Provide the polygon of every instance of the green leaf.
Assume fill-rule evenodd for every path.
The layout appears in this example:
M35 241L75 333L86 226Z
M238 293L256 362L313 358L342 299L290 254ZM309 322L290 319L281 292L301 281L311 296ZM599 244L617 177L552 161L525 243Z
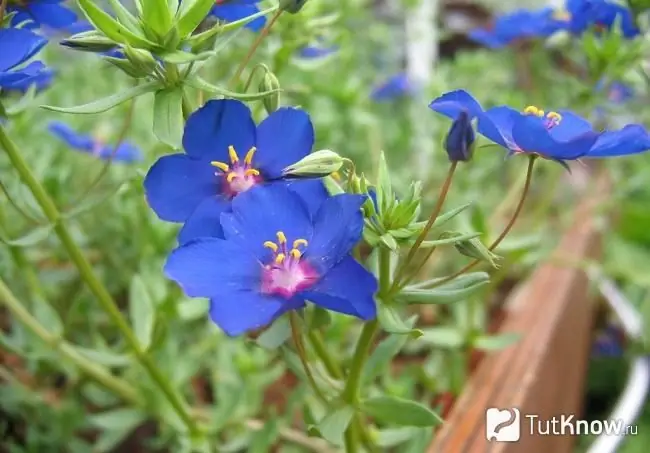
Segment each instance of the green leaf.
M461 289L471 285L489 280L490 276L485 272L475 272L471 273L463 274L444 284L442 287L446 289ZM413 285L409 285L406 289L420 289L436 285L447 277L440 277L421 282Z
M400 302L410 304L447 304L464 300L474 294L489 283L489 277L481 281L478 281L467 286L460 288L450 285L443 285L439 287L431 289L413 289L410 287L403 290L397 295L396 299Z
M143 74L140 68L138 68L130 61L126 59L120 58L116 58L108 56L104 56L103 59L119 69L128 75L132 77L137 79L142 78L149 74Z
M129 89L101 99L79 106L64 108L66 107L60 107L43 105L42 108L52 111L75 114L92 114L104 112L131 99L157 90L162 84L158 81L151 81L139 85Z
M60 335L64 332L63 323L59 314L48 302L40 297L35 297L33 305L33 315L49 332L56 336Z
M275 418L270 418L264 425L262 429L256 432L252 436L251 443L246 451L250 453L266 453L272 450L271 446L275 443L279 431L278 420Z
M119 43L126 44L136 47L148 49L154 49L156 44L133 32L113 18L101 9L90 0L78 0L78 4L84 14L88 19L97 29L101 31L109 38Z
M173 15L168 6L167 0L147 0L142 3L142 22L144 27L148 30L150 30L159 37L165 36L172 26L172 19Z
M215 53L211 51L202 52L197 54L185 52L180 50L176 50L176 51L164 53L160 55L160 58L169 63L178 64L184 64L196 61L200 61L205 60L215 55Z
M423 429L421 428L414 432L408 444L403 447L402 453L421 453L427 450L431 443L434 433L434 431L430 429Z
M158 140L178 150L181 146L184 124L182 105L183 89L178 87L158 91L155 96L154 109L153 130Z
M271 350L277 349L279 347L290 337L291 333L290 325L287 316L283 316L278 319L266 330L257 338L256 343L260 346L266 349Z
M433 327L422 329L423 335L417 340L437 347L451 348L450 349L458 348L464 343L464 338L462 332L453 326L437 326Z
M88 419L89 423L103 430L102 433L93 446L93 452L103 453L111 451L119 444L134 430L146 420L146 415L137 409L129 408L124 409L118 409L90 416Z
M413 338L417 338L422 335L422 331L418 329L413 329L407 322L403 321L396 309L396 307L388 305L384 303L380 303L378 309L378 319L382 327L386 332L396 334L405 335L409 335Z
M281 92L281 89L270 90L265 92L260 92L248 94L249 93L236 93L220 87L215 86L207 82L198 76L194 76L186 80L186 84L196 89L206 91L206 92L244 101L251 101L260 100L270 95Z
M37 227L22 236L15 239L11 239L4 237L4 235L0 234L0 242L1 242L8 246L17 247L30 247L48 238L54 226L50 224L43 226Z
M324 439L336 446L340 446L343 445L343 436L354 414L354 409L349 406L343 406L329 413L320 421L316 427Z
M381 341L372 353L364 366L361 379L362 387L369 384L378 376L384 373L388 368L392 360L404 346L409 337L403 334L393 334ZM418 317L414 316L405 321L406 328L412 329Z
M136 34L141 34L142 31L137 18L131 14L127 8L123 6L121 0L109 0L109 1L117 19L120 23Z
M136 274L131 281L129 296L129 312L135 335L143 349L146 350L150 346L153 336L156 312L155 305L144 282L140 276Z
M181 5L181 6L177 13L177 28L181 38L186 38L193 32L206 17L211 9L214 5L214 0L185 0Z
M432 247L436 247L440 245L444 245L453 244L467 240L473 239L478 237L482 235L482 233L467 233L465 234L460 234L437 239L436 240L424 241L421 246L424 248Z
M403 426L429 427L440 424L444 421L432 410L417 402L391 396L380 396L363 401L361 405L361 410L368 415L389 424Z
M86 194L84 198L78 202L74 208L68 211L63 214L64 218L69 219L73 218L83 213L90 211L108 200L127 184L131 182L131 180L127 180L121 182L114 186L109 187L104 190L99 190Z
M391 183L390 175L384 153L382 151L379 156L376 193L377 200L377 204L381 213L385 213L394 200L394 196Z
M104 351L86 348L78 346L74 346L73 349L83 356L95 363L109 367L121 367L128 366L131 362L132 359L130 355L119 354L109 351Z
M521 334L513 332L509 332L496 335L483 335L479 336L473 341L473 345L475 348L487 351L495 351L503 349L519 341Z
M472 206L472 203L467 203L451 210L437 217L433 225L433 228L437 228L441 226L465 210Z
M318 329L329 326L332 320L332 317L330 311L315 305L314 305L310 313L311 315L308 322L309 322L308 329Z

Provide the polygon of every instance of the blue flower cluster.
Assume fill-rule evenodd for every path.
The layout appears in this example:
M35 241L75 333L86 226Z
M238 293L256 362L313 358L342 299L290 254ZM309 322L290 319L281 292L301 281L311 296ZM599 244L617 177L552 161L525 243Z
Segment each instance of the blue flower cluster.
M24 91L32 84L42 85L52 77L52 71L39 61L27 62L46 45L47 40L27 29L7 28L0 30L0 90L11 91Z
M519 9L496 18L493 25L487 29L477 29L470 32L470 38L481 44L491 48L500 48L520 39L539 38L545 38L559 31L563 30L575 35L580 35L589 30L601 31L610 29L619 21L623 35L627 38L635 38L640 32L636 25L631 11L623 5L612 0L566 0L565 7L561 9L544 8L537 10L531 10Z
M235 100L211 100L191 115L186 124L183 139L185 153L162 156L150 169L144 181L146 197L151 207L162 220L184 223L179 235L180 247L171 254L165 267L166 275L177 282L189 296L210 298L210 316L228 335L235 335L264 326L287 311L302 308L307 301L327 309L365 319L377 316L373 297L377 287L375 277L351 257L351 250L361 238L363 227L362 207L364 196L344 194L329 197L320 180L285 180L282 170L309 154L314 144L314 130L308 114L297 108L279 108L256 126L247 105Z
M545 112L536 106L527 106L522 112L507 106L497 106L484 110L477 100L464 90L457 90L442 95L431 102L430 108L456 122L467 118L477 120L477 131L486 138L507 150L509 156L515 154L533 154L566 165L565 161L583 158L597 158L623 156L643 152L650 149L650 136L645 128L638 124L627 125L620 130L596 132L589 122L572 112L563 110Z

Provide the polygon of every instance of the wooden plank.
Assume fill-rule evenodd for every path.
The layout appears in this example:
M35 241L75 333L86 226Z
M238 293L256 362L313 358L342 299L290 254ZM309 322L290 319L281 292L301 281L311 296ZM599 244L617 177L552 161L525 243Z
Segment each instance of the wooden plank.
M519 342L484 359L456 404L445 424L427 453L570 453L574 445L575 436L530 435L530 421L525 415L537 415L543 420L573 414L579 418L590 347L590 335L592 312L588 281L583 271L574 267L556 265L552 260L540 266L522 286L509 297L507 317L500 332L516 332L522 335ZM587 258L597 258L600 253L600 236L595 219L595 205L608 186L605 178L600 178L597 188L589 199L583 201L576 211L574 223L564 236L555 252L556 257L577 261ZM485 412L490 407L519 409L521 414L521 439L517 442L491 442L486 439Z

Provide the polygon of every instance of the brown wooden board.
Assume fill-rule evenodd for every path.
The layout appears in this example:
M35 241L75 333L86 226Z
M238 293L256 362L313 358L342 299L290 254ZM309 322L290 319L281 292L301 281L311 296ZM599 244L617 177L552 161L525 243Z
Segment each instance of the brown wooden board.
M530 435L530 419L525 415L537 415L543 420L573 414L579 419L589 354L592 317L592 304L587 277L577 266L553 264L560 260L550 260L536 269L529 279L510 296L508 314L500 332L517 332L522 336L516 344L486 357L479 366L427 453L565 453L571 452L577 437L569 435ZM563 260L579 261L588 258L597 258L600 253L600 236L596 223L595 206L606 185L604 178L592 197L582 202L576 211L574 223L562 239L554 255ZM492 406L499 409L518 408L520 413L521 438L515 442L488 441L486 437L486 410Z

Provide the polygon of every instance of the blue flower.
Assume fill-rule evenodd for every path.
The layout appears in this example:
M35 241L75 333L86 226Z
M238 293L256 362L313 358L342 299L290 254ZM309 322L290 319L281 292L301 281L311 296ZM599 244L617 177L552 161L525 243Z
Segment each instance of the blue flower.
M469 35L470 39L490 48L500 48L506 46L514 41L521 39L547 37L551 35L565 26L565 19L557 16L551 8L545 8L540 10L533 10L519 9L507 14L502 15L496 18L493 26L489 29L478 29L471 31Z
M611 131L606 131L600 134L597 140L588 152L582 157L589 158L593 158L616 157L636 154L650 150L650 136L645 128L641 125L636 124L626 125L626 126L619 130Z
M570 32L577 35L581 34L589 29L594 28L598 31L605 29L609 31L616 21L620 21L621 30L626 38L633 38L640 34L640 31L636 25L631 11L623 5L605 0L567 0L566 9L569 19L567 23L567 27Z
M334 53L338 50L338 46L326 46L317 45L313 46L307 46L302 48L298 53L299 57L305 59L317 59L326 57Z
M349 254L362 236L363 218L360 208L366 198L359 195L340 194L326 199L313 217L298 195L282 185L269 185L254 188L239 196L232 202L232 212L221 214L221 222L226 238L200 238L183 245L172 252L165 265L165 274L180 285L188 296L210 298L210 318L229 335L233 336L265 326L287 311L302 308L308 301L326 309L368 320L376 317L376 305L373 296L377 289L376 279Z
M445 150L447 151L450 161L467 161L471 160L475 139L475 133L472 125L472 121L479 116L483 114L483 109L476 99L466 91L462 90L456 90L444 94L433 100L429 105L430 109L447 117L453 121L445 141Z
M624 353L625 339L624 332L617 326L611 324L606 326L604 330L598 334L592 346L592 356L597 357L621 357Z
M162 220L185 223L179 238L181 243L206 233L205 229L212 231L211 235L219 236L219 215L230 208L231 201L254 186L264 183L285 184L282 173L285 168L303 158L311 151L314 141L314 130L308 114L300 109L284 107L275 111L256 127L249 109L244 103L234 100L212 100L191 115L186 124L183 139L185 154L174 154L161 157L148 172L144 184L147 199L151 207ZM319 189L297 182L292 183L294 188L314 193ZM311 185L323 184L318 180Z
M19 90L26 86L39 81L43 77L43 73L50 72L42 62L36 61L23 65L30 59L47 43L47 40L25 29L8 28L6 29L0 29L0 89L11 90Z
M634 91L631 87L620 82L614 82L609 85L607 96L608 101L614 104L622 104L626 102L630 99L634 97Z
M22 1L9 0L7 11L17 13L12 20L13 26L27 21L31 22L25 25L31 28L42 26L46 26L55 29L64 29L77 21L77 16L73 11L62 5L65 0L26 0Z
M257 6L258 0L216 0L216 4L211 11L211 15L228 22L233 22L250 16L259 12L260 11ZM266 24L266 17L258 17L245 25L245 28L248 28L254 31L260 31Z
M79 133L66 124L58 121L54 121L49 124L48 128L51 133L63 141L72 148L97 157L104 160L107 160L112 157L114 161L129 163L142 160L142 156L140 150L132 144L126 141L122 142L114 153L114 147L95 137Z
M412 94L412 86L408 79L407 75L404 73L400 73L391 77L387 80L374 88L371 94L371 99L378 102L382 101L391 100L400 97L406 96Z

